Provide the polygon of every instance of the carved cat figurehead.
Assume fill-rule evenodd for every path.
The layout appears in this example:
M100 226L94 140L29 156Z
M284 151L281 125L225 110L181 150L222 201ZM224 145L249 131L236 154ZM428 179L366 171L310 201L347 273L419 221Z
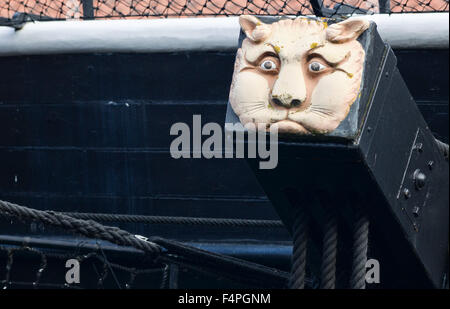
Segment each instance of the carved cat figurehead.
M243 15L238 19L246 37L237 53L229 99L231 106L243 125L253 123L267 131L273 123L278 125L278 132L300 134L323 134L333 131L347 115L353 102L357 99L360 90L365 54L363 47L356 39L369 27L369 22L363 19L351 18L329 26L324 20L302 17L291 19L283 19L267 25L254 16Z

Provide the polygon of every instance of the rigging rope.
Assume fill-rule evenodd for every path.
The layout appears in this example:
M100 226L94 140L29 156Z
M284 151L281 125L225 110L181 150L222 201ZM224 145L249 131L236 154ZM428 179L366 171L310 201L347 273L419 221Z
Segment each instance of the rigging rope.
M85 220L77 219L67 215L50 211L42 211L21 206L15 204L0 200L0 211L18 218L28 220L38 220L46 224L66 229L80 234L89 238L93 238L105 240L118 245L126 246L130 246L148 253L155 255L159 254L161 251L161 247L155 243L139 239L134 235L117 227L105 226L91 220Z
M177 264L185 268L207 273L214 273L221 277L261 286L285 286L288 277L287 273L266 266L240 259L199 249L193 246L189 246L179 242L158 237L147 238L142 236L132 234L116 227L106 226L91 220L84 220L73 218L67 215L50 211L43 211L29 208L0 200L0 214L16 217L23 220L35 220L56 227L63 228L71 232L77 233L89 238L105 240L123 246L130 246L151 254L154 263ZM102 274L106 275L107 268Z
M307 244L307 220L306 215L302 208L299 207L295 215L293 227L293 244L292 263L292 267L290 281L290 289L304 289L305 284L306 268Z
M336 282L336 264L337 250L338 228L336 214L329 210L324 229L322 257L321 274L321 278L320 289L334 289Z
M353 260L351 277L350 284L351 289L365 289L366 287L365 274L366 276L366 267L368 246L369 226L369 221L367 216L363 209L358 208L355 215L355 225L353 231Z
M117 214L93 213L59 212L60 214L64 214L75 218L87 220L89 219L102 222L140 223L153 224L165 224L188 225L228 226L237 227L256 227L279 228L285 228L284 224L278 220L265 220L243 219L213 218L182 217L160 216L133 215Z
M449 156L449 145L437 139L435 139L436 142L439 150L441 151L444 156L444 157L448 162Z

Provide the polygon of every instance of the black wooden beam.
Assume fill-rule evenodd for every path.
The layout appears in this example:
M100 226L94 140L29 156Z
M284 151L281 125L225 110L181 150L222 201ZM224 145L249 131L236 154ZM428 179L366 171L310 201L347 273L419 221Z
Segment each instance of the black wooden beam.
M87 20L92 19L94 19L94 13L93 4L93 0L81 0L83 5L83 18Z

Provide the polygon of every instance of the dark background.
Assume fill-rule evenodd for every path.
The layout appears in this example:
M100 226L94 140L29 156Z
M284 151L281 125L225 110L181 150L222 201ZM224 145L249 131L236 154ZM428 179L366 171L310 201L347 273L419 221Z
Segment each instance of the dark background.
M202 114L202 124L209 122L224 123L235 53L192 53L138 54L91 54L0 57L0 199L39 209L87 212L204 217L278 219L276 213L243 159L171 159L168 146L175 137L169 135L170 125L180 121L190 125L194 114ZM448 143L448 50L395 50L400 71L425 118L436 137ZM282 241L290 239L285 229L245 229L233 228L149 226L134 224L121 224L123 228L144 235L158 235L186 240L230 240ZM40 233L41 230L15 224L0 224L1 234Z

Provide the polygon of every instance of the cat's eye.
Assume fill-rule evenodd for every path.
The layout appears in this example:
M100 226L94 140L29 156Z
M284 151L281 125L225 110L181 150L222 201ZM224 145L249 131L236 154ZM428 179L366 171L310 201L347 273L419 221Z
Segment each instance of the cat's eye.
M308 67L311 72L316 73L320 72L326 69L326 67L322 64L320 62L314 61L315 62L311 62Z
M272 71L277 70L277 66L275 62L271 60L265 60L260 64L260 68L265 71Z

